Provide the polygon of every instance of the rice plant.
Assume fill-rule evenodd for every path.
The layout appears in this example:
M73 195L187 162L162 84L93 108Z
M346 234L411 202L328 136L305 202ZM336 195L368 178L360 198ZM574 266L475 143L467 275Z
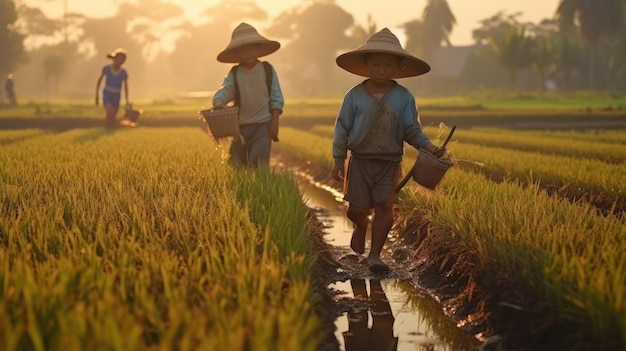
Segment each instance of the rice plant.
M95 129L74 130L64 133L43 135L0 146L0 168L2 172L0 193L0 347L4 350L54 350L67 349L114 350L176 349L185 350L315 350L319 341L318 322L313 310L314 300L309 284L309 274L314 257L309 247L306 213L293 180L284 174L265 171L236 173L225 161L224 150L216 145L198 128L107 130Z

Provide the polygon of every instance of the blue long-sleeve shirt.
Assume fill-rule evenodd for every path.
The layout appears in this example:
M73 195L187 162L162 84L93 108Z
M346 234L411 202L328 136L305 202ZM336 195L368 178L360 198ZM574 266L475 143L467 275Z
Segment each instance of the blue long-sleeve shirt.
M360 83L349 90L345 96L335 123L332 154L336 162L343 162L347 156L347 149L351 150L353 155L358 157L396 161L401 161L404 150L404 141L418 149L427 145L430 141L421 128L419 120L417 107L413 96L410 91L401 85L397 85L384 95L381 99L377 99L366 91L365 87Z
M250 72L241 65L236 72L236 78L230 70L223 82L222 87L213 95L213 106L218 102L224 105L229 102L235 99L235 84L234 79L237 79L237 85L239 89L240 99L239 122L241 125L266 122L271 120L271 110L279 110L282 112L284 105L284 98L280 86L278 77L274 68L272 66L272 71L273 77L269 92L266 83L265 70L262 63L258 63Z

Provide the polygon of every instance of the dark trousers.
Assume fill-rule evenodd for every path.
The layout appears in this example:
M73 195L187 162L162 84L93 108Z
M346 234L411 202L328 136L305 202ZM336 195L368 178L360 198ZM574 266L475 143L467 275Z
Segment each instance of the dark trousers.
M240 125L240 130L241 138L236 138L232 141L229 152L231 157L231 163L238 165L242 165L254 167L261 165L269 165L269 161L271 148L271 140L269 130L269 122L254 124Z

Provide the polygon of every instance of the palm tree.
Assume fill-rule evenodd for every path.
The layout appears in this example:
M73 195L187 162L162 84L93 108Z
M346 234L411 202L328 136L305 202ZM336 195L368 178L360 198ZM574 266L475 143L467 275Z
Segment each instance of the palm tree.
M23 34L17 26L18 20L18 14L15 3L11 0L0 0L0 50L3 54L0 54L0 76L6 79L6 74L17 68L18 65L26 60L26 55L24 43L27 34Z
M64 71L65 67L65 60L63 56L59 54L50 54L45 57L42 62L42 66L44 71L47 97L48 103L49 101L52 90L56 91L56 89L58 86L58 80L62 75ZM52 88L51 84L55 84Z
M574 72L580 69L584 61L584 48L580 42L567 33L562 33L557 37L556 46L556 73L559 73L563 75L565 89L572 89L572 77Z
M530 66L533 60L531 51L532 47L532 39L526 32L525 28L508 27L502 35L490 37L490 42L493 55L497 62L504 68L509 71L510 87L514 90L517 80L517 73L521 70Z
M351 28L350 33L351 31L351 36L354 40L355 46L360 44L364 42L372 35L377 32L377 25L374 21L371 14L368 14L367 18L367 22L365 26L359 25L361 24L356 24Z
M546 83L547 79L556 68L558 60L558 56L556 36L559 32L557 23L553 20L543 20L537 25L530 25L530 29L532 39L531 48L532 59L531 68L537 73L539 81L539 88L541 92L545 92Z
M614 90L626 87L626 28L623 28L617 37L611 39L606 45L602 45L599 53L603 60L603 65L607 70L606 81L608 90Z
M405 49L410 52L418 56L423 56L424 52L424 48L423 46L425 34L424 25L422 21L418 19L414 19L401 25L404 30L406 37Z
M303 89L301 92L307 94L321 94L333 90L333 83L322 84L321 77L329 77L336 68L335 61L328 58L335 57L338 51L355 46L354 39L348 35L350 30L354 27L354 17L332 1L308 1L299 6L280 15L266 31L266 35L279 39L283 38L289 43L276 55L276 59L283 58L287 64L283 71L285 76L290 76L297 85Z
M589 88L593 89L594 68L597 46L601 39L616 34L619 30L623 21L623 10L624 4L623 0L562 0L557 10L557 15L560 20L563 27L565 28L574 26L578 28L579 34L589 47Z
M538 74L540 90L542 93L545 89L545 85L549 72L551 66L553 66L556 60L556 53L554 45L551 38L545 35L532 38L531 52L532 56L532 61L531 66L536 73Z
M425 32L424 39L424 49L426 53L430 53L435 48L439 47L443 42L449 47L451 44L449 38L453 28L456 23L456 19L449 6L447 0L429 0L424 10L422 16L423 28Z
M476 44L479 45L488 44L491 37L502 34L510 27L515 27L520 28L524 26L524 23L520 22L519 18L522 14L522 12L517 12L508 14L503 11L500 11L492 16L479 21L480 26L472 31L472 36Z

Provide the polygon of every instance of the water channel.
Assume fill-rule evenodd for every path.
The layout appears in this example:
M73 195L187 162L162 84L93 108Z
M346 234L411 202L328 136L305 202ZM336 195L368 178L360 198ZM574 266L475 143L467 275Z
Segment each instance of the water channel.
M475 339L467 335L457 327L442 313L441 308L435 300L416 288L408 281L397 279L353 279L338 281L328 287L340 293L337 298L367 300L367 307L351 309L335 320L335 334L341 351L387 351L391 350L404 351L424 350L433 351L445 351L478 350L478 345ZM317 210L318 218L325 226L326 240L331 245L348 249L352 231L352 225L345 215L345 205L341 199L341 194L330 188L322 186L303 177L300 181L300 188L307 206Z

